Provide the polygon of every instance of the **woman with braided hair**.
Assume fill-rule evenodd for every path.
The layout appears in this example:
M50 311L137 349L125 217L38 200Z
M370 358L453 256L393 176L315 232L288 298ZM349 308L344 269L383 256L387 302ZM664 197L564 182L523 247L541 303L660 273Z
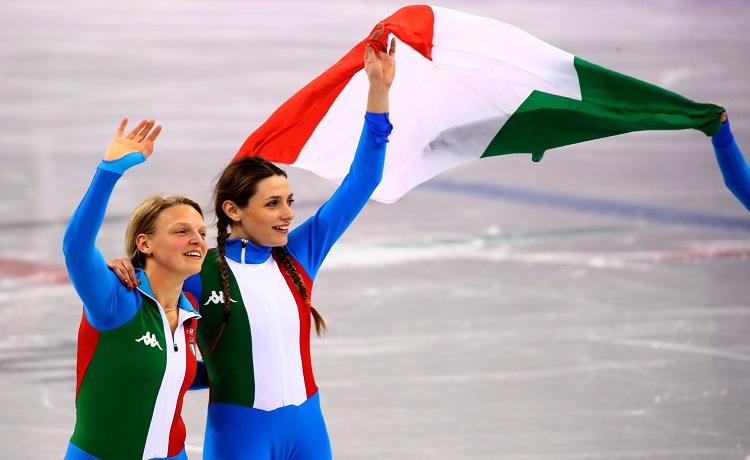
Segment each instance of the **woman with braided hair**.
M325 322L311 304L310 295L319 267L331 248L357 216L381 181L388 138L392 128L388 115L388 96L395 72L395 43L392 39L389 51L377 51L368 43L364 58L369 85L364 126L349 173L331 197L313 216L291 231L293 194L285 172L267 160L257 157L243 157L229 164L217 180L213 198L217 220L217 247L208 251L200 273L185 281L184 290L196 300L201 314L197 335L211 386L203 459L331 459L332 453L311 365L310 334L313 321L318 335L325 329ZM124 259L120 265L113 261L113 269L125 280L131 275ZM373 33L371 40L378 40L383 34L382 22Z

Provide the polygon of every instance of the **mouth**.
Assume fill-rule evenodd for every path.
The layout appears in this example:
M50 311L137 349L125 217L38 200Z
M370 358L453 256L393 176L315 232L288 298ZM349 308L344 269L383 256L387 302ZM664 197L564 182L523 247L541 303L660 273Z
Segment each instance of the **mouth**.
M288 232L289 226L290 225L286 225L282 226L277 226L271 227L275 230L280 232L284 232L284 233Z
M202 253L198 251L191 251L184 254L185 256L193 258L198 258L199 260L202 256Z

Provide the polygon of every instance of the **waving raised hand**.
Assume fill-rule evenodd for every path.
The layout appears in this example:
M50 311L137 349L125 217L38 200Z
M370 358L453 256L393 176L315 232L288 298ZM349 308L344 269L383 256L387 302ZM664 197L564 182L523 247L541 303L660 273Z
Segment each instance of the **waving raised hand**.
M109 161L117 160L130 153L137 152L141 152L147 158L152 154L154 146L154 142L159 135L162 129L161 125L154 127L155 120L143 120L132 130L126 136L124 133L128 120L124 118L121 123L114 138L105 151L104 160Z

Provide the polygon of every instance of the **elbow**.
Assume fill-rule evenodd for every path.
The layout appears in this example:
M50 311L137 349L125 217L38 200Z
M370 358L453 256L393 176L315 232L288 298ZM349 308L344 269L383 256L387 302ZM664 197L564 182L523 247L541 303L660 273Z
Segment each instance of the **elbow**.
M63 238L62 250L66 260L76 252L76 239L66 231Z

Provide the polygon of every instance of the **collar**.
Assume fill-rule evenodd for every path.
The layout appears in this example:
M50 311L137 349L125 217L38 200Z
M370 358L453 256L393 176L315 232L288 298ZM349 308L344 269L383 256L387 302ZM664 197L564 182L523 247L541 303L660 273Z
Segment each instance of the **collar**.
M146 274L141 268L135 268L136 276L140 282L138 289L142 293L152 299L156 300L154 295L150 287L150 284ZM186 312L195 314L199 318L200 316L186 297L182 291L178 300L178 306L181 310L185 310Z
M238 238L226 239L226 257L238 263L245 264L261 264L268 260L271 254L272 247L257 245L247 240Z

